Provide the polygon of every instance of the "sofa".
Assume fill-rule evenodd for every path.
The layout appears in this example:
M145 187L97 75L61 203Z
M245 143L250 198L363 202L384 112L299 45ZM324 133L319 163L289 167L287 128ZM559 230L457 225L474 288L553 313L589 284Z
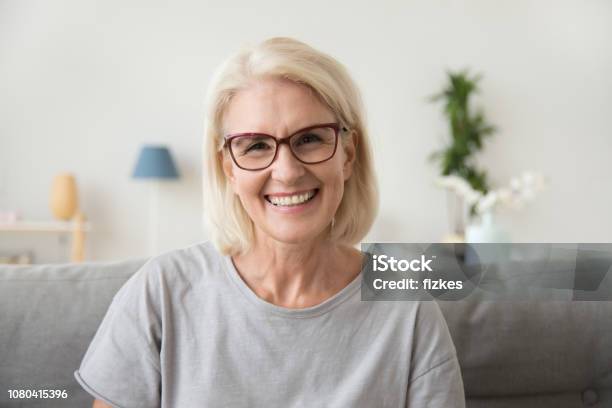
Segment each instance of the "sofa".
M455 344L463 376L468 408L541 408L612 407L612 301L546 301L494 302L475 299L466 299L459 301L439 301ZM92 399L76 382L73 375L85 352L114 295L126 280L145 263L145 258L121 262L23 266L0 265L0 408L31 407L91 407ZM9 390L65 390L64 397L49 399L41 396L24 399L10 399Z

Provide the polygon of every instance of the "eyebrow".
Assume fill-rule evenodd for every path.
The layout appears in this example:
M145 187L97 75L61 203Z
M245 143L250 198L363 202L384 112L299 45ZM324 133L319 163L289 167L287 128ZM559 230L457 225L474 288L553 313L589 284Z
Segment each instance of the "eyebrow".
M322 122L320 123L314 123L310 125L302 127L290 133L286 136L289 137L298 133L303 130L320 126L335 125L339 126L339 130L346 129L337 122ZM279 139L284 139L282 138L278 138L274 135L263 132L235 132L237 133L232 133L224 135L224 140L231 137L240 135L241 136L270 136Z

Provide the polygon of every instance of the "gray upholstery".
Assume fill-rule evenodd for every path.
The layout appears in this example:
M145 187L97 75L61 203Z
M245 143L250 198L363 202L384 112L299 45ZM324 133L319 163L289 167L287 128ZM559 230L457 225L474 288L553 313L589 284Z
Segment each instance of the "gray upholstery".
M569 408L587 406L612 408L612 302L495 302L463 301L459 302L440 302L457 348L470 408L523 408L542 407ZM25 267L0 266L0 407L90 407L91 399L75 382L73 375L113 296L121 285L143 264L144 259L108 264L53 265ZM34 399L17 401L8 399L7 389L42 389L66 390L70 397L66 400L52 400Z
M467 302L440 302L457 350L470 407L580 407L585 406L612 407L612 302Z
M74 381L73 372L78 366L114 295L124 282L143 264L144 259L118 263L96 264L49 265L26 267L0 266L0 407L43 407L47 408L64 407L91 407L92 398ZM39 389L66 390L69 396L66 400L47 399L9 400L7 389Z

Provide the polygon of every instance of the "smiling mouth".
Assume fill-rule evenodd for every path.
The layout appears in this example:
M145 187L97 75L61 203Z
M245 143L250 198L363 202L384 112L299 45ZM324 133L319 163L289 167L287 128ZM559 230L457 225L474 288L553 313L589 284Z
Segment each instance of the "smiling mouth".
M263 197L271 204L278 207L288 207L300 205L305 203L313 199L318 193L320 189L315 189L304 193L281 197L277 196L271 196L267 195Z

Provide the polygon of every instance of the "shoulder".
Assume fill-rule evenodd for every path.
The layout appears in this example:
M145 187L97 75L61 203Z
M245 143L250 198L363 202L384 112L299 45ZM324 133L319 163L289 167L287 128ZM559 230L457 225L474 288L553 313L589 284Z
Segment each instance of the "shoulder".
M115 303L131 303L146 298L148 305L157 306L161 299L167 298L169 294L183 292L202 283L211 282L218 278L226 261L224 256L218 252L211 242L206 241L183 248L170 251L150 258L124 285L115 297Z
M448 361L456 360L456 351L444 317L437 302L433 300L426 300L422 301L371 301L373 310L377 310L373 317L379 321L382 326L377 332L399 337L396 341L410 354L410 362L411 378L415 379L428 372L434 368Z
M219 269L224 260L224 256L218 252L211 242L206 241L183 248L172 250L153 257L138 271L136 275L142 275L151 278L163 279L182 278L191 279L204 276Z
M142 273L153 273L162 277L167 278L177 277L190 278L194 275L198 277L204 276L219 269L225 260L223 255L219 253L211 242L206 241L183 248L172 250L154 257L142 268L149 271Z
M413 346L413 365L412 370L415 376L428 372L434 367L447 361L456 360L456 351L445 320L445 319L436 300L420 302L415 323Z
M404 349L415 351L419 354L430 352L430 347L442 347L437 351L448 351L447 356L453 353L452 342L449 342L448 331L444 317L435 301L374 301L360 300L358 295L352 303L356 308L349 307L348 316L341 316L347 319L367 320L373 331L379 333L378 338L386 335L394 337L394 342Z
M396 321L400 321L409 326L414 336L418 339L422 339L426 343L430 343L435 340L446 337L448 330L445 319L441 311L439 306L435 300L427 300L423 301L404 301L374 302L379 303L387 304L387 313L396 317Z
M444 358L455 354L454 348L445 319L436 301L372 301L360 302L370 304L368 317L382 323L377 323L396 333L403 333L403 337L417 354L428 354L434 352L444 354Z
M387 320L393 321L396 324L404 324L410 327L411 330L417 331L431 327L439 328L445 326L445 320L436 301L430 300L417 300L413 301L403 300L382 300L378 301L370 300L362 300L361 303L365 305L370 305L369 308L373 311L375 316L380 315L386 316Z

